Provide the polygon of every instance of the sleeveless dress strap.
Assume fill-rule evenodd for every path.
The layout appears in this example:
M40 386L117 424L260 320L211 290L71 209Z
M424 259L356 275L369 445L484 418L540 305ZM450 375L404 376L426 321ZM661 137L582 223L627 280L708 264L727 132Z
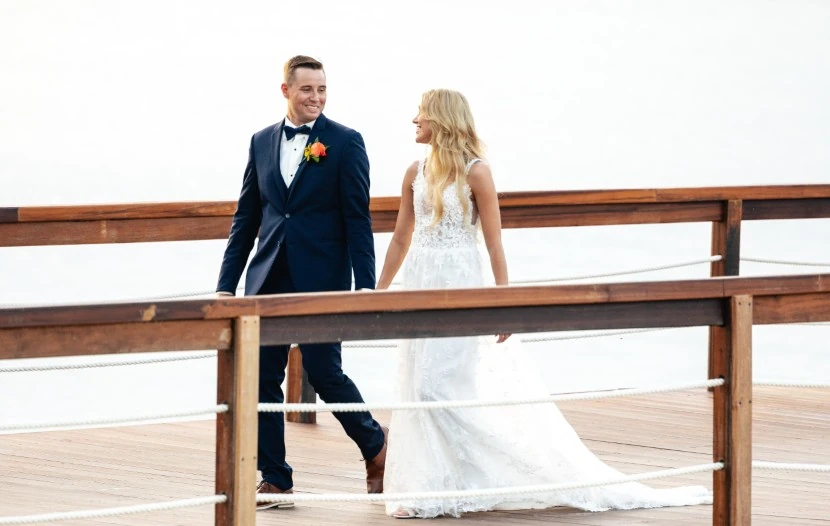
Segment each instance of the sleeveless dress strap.
M469 173L469 171L473 165L479 162L483 162L483 160L481 159L475 158L470 160L467 164L465 169L465 173Z

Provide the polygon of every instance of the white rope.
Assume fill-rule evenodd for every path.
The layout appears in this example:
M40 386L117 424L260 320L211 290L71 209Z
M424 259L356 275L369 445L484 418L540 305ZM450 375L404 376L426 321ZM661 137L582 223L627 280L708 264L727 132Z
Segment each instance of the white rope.
M53 513L33 515L0 517L0 525L35 524L33 523L54 522L68 520L94 519L99 518L177 509L196 506L222 504L227 502L227 495L215 495L208 497L201 497L167 502L91 510Z
M656 266L606 273L553 278L511 280L511 284L551 283L636 274L678 268L721 261L722 255L715 255L708 258ZM92 302L76 303L71 302L43 303L35 303L31 304L23 303L0 304L0 309L11 308L23 308L68 305L99 304L111 304L148 301L199 297L204 296L213 296L216 292L210 289L205 291L189 292L157 296L110 300L100 300ZM769 264L817 267L830 267L830 263L818 262L808 262L742 257L741 261ZM391 286L400 286L401 282L392 282ZM245 289L239 288L237 292Z
M540 336L521 338L521 343L536 343L552 341L559 341L617 336L621 335L660 331L670 330L680 328L678 327L666 327L664 328L654 328L623 330L616 330L600 331L583 334L556 336ZM393 349L399 346L395 343L344 343L341 347L352 349ZM0 372L4 372L1 368Z
M22 303L0 304L0 309L10 308L10 309L76 305L105 305L149 301L192 298L203 296L211 297L215 295L217 291L211 290L204 290L206 291L186 292L166 295L130 298L125 298L110 300L89 300L81 302L66 301L62 302ZM237 292L245 289L239 288Z
M641 395L700 388L716 387L724 384L724 380L719 378L702 382L661 387L622 389L611 391L600 391L566 394L509 400L469 400L425 401L390 403L383 404L351 403L322 404L310 403L258 403L258 411L263 412L359 412L385 410L407 410L463 408L541 404L563 401L594 400L610 398Z
M830 382L808 382L786 381L776 381L772 380L766 381L754 381L752 385L759 386L780 387L803 388L830 388Z
M166 356L157 358L145 358L122 361L112 360L105 360L74 364L33 365L29 366L7 367L0 367L0 373L28 372L37 371L47 371L71 369L78 369L147 364L170 362L200 359L213 358L217 357L217 351L203 353L170 357Z
M0 374L7 373L77 369L132 365L136 365L215 358L217 354L216 350L203 353L169 357L136 359L123 361L105 360L73 364L34 365L28 366L6 367L0 367ZM521 343L535 343L608 337L679 329L684 327L664 327L662 328L629 329L589 332L584 334L539 336L520 338ZM343 343L342 348L347 349L396 349L399 345L395 343ZM786 325L815 326L830 326L830 322L814 322L810 323L792 323ZM797 385L801 387L825 386L821 385Z
M793 463L784 463L761 461L753 461L752 466L754 469L788 471L817 472L830 473L830 464L815 464Z
M393 349L398 347L398 344L394 343L343 343L342 346L344 348L357 349Z
M767 264L800 266L817 267L830 267L830 263L816 262L791 261L770 259L742 257L740 259L743 261Z
M153 358L145 358L121 361L115 360L104 360L73 364L34 365L10 367L0 367L0 374L7 373L64 370L133 365L139 365L170 362L214 358L218 355L216 351L180 356ZM521 343L533 343L605 337L677 329L678 327L599 331L586 334L582 334L559 336L545 336L522 338ZM394 349L399 346L395 343L344 343L341 347L352 349Z
M518 284L541 283L569 281L607 277L625 275L643 273L668 269L677 268L719 261L722 259L722 255L715 255L708 258L695 260L684 262L644 268L598 274L576 276L545 279L519 280L512 280L510 284Z
M395 493L377 494L257 494L257 502L369 502L402 501L406 502L449 499L460 500L476 498L534 494L604 486L705 472L718 471L724 469L724 463L711 463L611 478L576 482L480 489L431 492Z
M671 330L676 329L681 327L666 327L664 328L657 328L613 330L596 332L586 334L582 334L558 336L549 336L529 337L520 339L522 343L534 343L550 341L558 341L582 339L594 338L632 334L660 331Z
M224 404L219 404L211 408L172 413L142 416L135 416L127 418L109 419L100 419L69 421L48 422L37 424L28 424L0 425L0 432L9 431L31 431L49 428L60 428L114 424L137 423L141 422L184 417L209 415L223 413L228 411L228 405Z

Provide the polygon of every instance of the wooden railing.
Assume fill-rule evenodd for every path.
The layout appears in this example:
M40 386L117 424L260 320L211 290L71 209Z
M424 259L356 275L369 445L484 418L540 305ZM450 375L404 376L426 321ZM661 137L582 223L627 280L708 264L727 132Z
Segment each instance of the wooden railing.
M260 343L270 345L324 341L481 335L479 334L602 329L706 326L722 328L727 337L713 349L712 378L724 377L724 385L713 389L713 460L724 463L725 469L713 473L713 525L750 524L752 436L751 403L752 396L751 329L754 324L830 321L830 274L818 275L694 280L584 285L421 291L342 292L78 306L0 309L0 359L49 357L117 353L174 351L218 348L217 402L229 405L229 412L218 415L216 430L216 491L229 497L226 503L215 505L215 525L254 525L255 498L258 360Z
M699 222L712 222L711 255L723 255L722 260L711 263L710 276L739 276L741 222L747 220L830 218L830 185L777 186L762 186L545 192L511 192L499 194L503 225L507 228L523 228ZM0 208L0 247L220 239L227 238L235 205L235 201L75 206ZM299 351L291 350L288 375L288 401L314 402L316 396L309 383L304 381ZM393 230L399 204L398 197L372 198L371 209L374 232L389 232ZM713 356L717 349L725 345L729 334L717 325L709 330L709 374L714 373ZM315 413L288 414L289 421L315 422Z

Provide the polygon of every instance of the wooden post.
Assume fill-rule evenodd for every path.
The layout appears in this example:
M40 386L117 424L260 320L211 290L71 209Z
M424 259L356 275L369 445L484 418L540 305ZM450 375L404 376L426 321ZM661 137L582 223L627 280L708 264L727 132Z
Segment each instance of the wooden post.
M260 321L258 316L243 316L234 320L233 331L233 346L231 350L218 352L217 401L221 404L228 404L229 411L217 416L216 460L216 493L228 495L228 503L215 505L215 526L253 526L255 522L255 510L258 414L257 410L258 396Z
M286 401L289 403L316 403L316 394L308 379L307 374L302 365L302 358L301 349L297 346L292 346L289 352L286 393ZM312 424L316 423L316 412L288 412L285 417L287 421L297 423L307 423Z
M730 200L726 202L724 220L712 223L711 255L722 255L722 260L711 263L710 272L710 277L729 276L738 276L740 265L740 236L743 205L741 200ZM723 348L728 344L727 340L728 336L723 326L710 326L709 335L708 378L717 378L714 374L713 357L718 348Z
M752 363L751 340L753 308L752 296L740 295L730 299L730 317L728 331L729 345L724 348L717 348L714 358L715 376L725 378L725 385L714 389L713 432L713 460L725 463L725 469L713 473L714 496L713 526L747 526L751 524L752 428Z

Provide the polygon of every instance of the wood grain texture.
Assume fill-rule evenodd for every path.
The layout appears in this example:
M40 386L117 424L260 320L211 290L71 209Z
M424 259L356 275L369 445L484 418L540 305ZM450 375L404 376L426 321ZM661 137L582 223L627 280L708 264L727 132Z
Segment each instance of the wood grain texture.
M316 403L316 394L307 377L307 372L303 369L301 348L293 345L289 351L289 357L286 378L286 403ZM284 415L287 422L312 424L317 422L317 413L313 412L289 412Z
M830 198L830 185L769 185L761 186L693 187L687 188L618 189L550 191L520 191L499 193L499 200L502 206L576 205L593 204L671 203L696 201L761 200L794 200ZM236 201L180 202L162 202L19 207L21 222L56 221L75 221L109 219L129 219L232 216L236 207ZM400 201L398 196L371 196L370 207L372 212L397 212Z
M0 309L0 329L24 327L210 319L231 319L239 316L286 317L320 314L346 314L384 311L407 312L460 309L595 304L719 298L742 294L751 294L757 296L805 294L830 292L830 274L735 278L714 278L695 280L566 285L523 286L407 291L331 292L189 300L75 306L61 306Z
M186 217L179 218L106 220L20 223L0 223L0 246L10 247L19 246L32 246L156 242L171 241L227 239L232 221L229 217Z
M740 295L730 299L730 313L731 361L729 382L726 386L730 393L730 426L727 432L730 452L727 470L730 512L729 525L746 526L751 525L752 469L752 343L753 299L748 295Z
M19 222L47 222L104 220L119 219L145 219L232 216L236 208L236 202L230 201L221 201L217 202L171 202L83 205L73 206L54 206L24 207L20 208Z
M716 325L723 323L723 302L718 299L667 301L647 303L621 303L590 305L479 308L448 311L441 310L402 312L383 311L349 314L263 318L261 339L264 345L398 338L414 338L464 336L552 331Z
M792 186L607 190L549 192L509 192L498 194L504 228L523 228L720 221L724 218L721 202L746 200L744 220L830 217L830 185L798 185ZM140 203L126 204L6 208L0 209L0 246L25 246L223 239L227 238L236 204L230 201L216 202ZM375 197L370 204L374 232L380 233L393 231L400 202L399 197Z
M92 509L174 500L214 494L215 423L212 419L190 422L0 435L0 495L0 516ZM712 399L703 389L635 397L559 403L558 407L591 451L615 468L630 474L710 462ZM830 390L758 387L754 391L753 432L755 459L768 461L830 463L830 421L824 417L830 404ZM286 442L289 461L294 469L294 490L299 493L365 493L364 469L359 454L332 414L322 413L317 426L286 424ZM830 505L827 498L827 474L754 471L752 482L753 526L830 526ZM458 523L488 526L618 526L647 525L698 526L712 523L712 506L696 506L590 513L564 507L542 510L488 512L465 515ZM293 510L257 512L257 526L386 526L398 524L385 515L383 505L336 503L298 504ZM68 526L202 526L214 523L214 507L206 506L146 514L56 523ZM647 486L665 488L697 483L712 488L710 473L646 481ZM372 412L383 425L390 423L390 412ZM43 485L50 485L49 498L43 498ZM455 524L458 520L448 519L437 523Z
M18 328L0 330L0 359L34 358L85 355L213 349L228 349L231 343L231 328L229 320L208 320L204 321L183 321L144 323L68 326L64 327Z
M830 294L824 293L815 293L813 294L801 294L781 296L766 296L756 297L754 301L754 324L771 324L817 322L830 322Z
M776 199L757 201L749 201L745 203L744 220L796 219L825 218L830 218L830 198L825 198L789 200Z
M656 189L658 201L665 202L670 201L717 200L721 201L738 200L798 199L817 198L830 198L830 185L769 185L765 186L743 186L709 187L670 189Z
M214 460L215 469L214 488L215 494L232 495L233 489L234 461L233 452L234 442L233 438L234 422L237 413L231 411L216 414ZM236 371L236 357L233 348L217 352L217 404L226 404L230 407L234 402ZM231 507L227 504L216 504L214 512L214 525L220 525L230 524L232 513Z
M711 255L721 255L721 260L712 262L710 269L711 277L732 276L739 276L740 264L740 238L743 202L739 200L730 200L724 204L724 218L720 221L713 222L711 238ZM711 326L709 330L709 348L708 365L709 377L712 378L714 373L713 358L715 346L724 345L724 342L715 342L719 338L725 338L726 334L721 327Z
M731 326L720 326L715 334L716 338L711 340L710 371L710 379L723 378L726 383L722 386L713 389L712 436L712 461L725 463L726 469L712 472L712 478L714 491L713 516L712 525L717 526L729 525L731 510L730 475L728 471L730 459L730 428L731 388L729 384L731 375Z
M18 220L18 208L8 207L0 207L0 223L16 223Z
M256 499L257 446L258 415L257 406L259 399L259 371L260 333L259 318L255 316L247 316L234 319L234 329L233 350L235 365L234 394L230 409L234 412L232 438L233 448L232 475L229 494L231 521L226 523L232 526L255 525ZM216 520L216 526L220 526L220 522Z
M684 203L601 204L593 205L549 205L502 207L501 212L503 228L527 228L639 224L698 222L716 221L722 219L722 210L719 202Z
M751 524L752 448L752 342L753 298L747 295L739 295L729 299L729 324L724 329L727 336L724 340L718 340L713 357L714 378L723 377L726 384L714 390L713 411L713 461L725 463L725 469L713 473L715 500L713 511L713 524L721 526L746 525Z

